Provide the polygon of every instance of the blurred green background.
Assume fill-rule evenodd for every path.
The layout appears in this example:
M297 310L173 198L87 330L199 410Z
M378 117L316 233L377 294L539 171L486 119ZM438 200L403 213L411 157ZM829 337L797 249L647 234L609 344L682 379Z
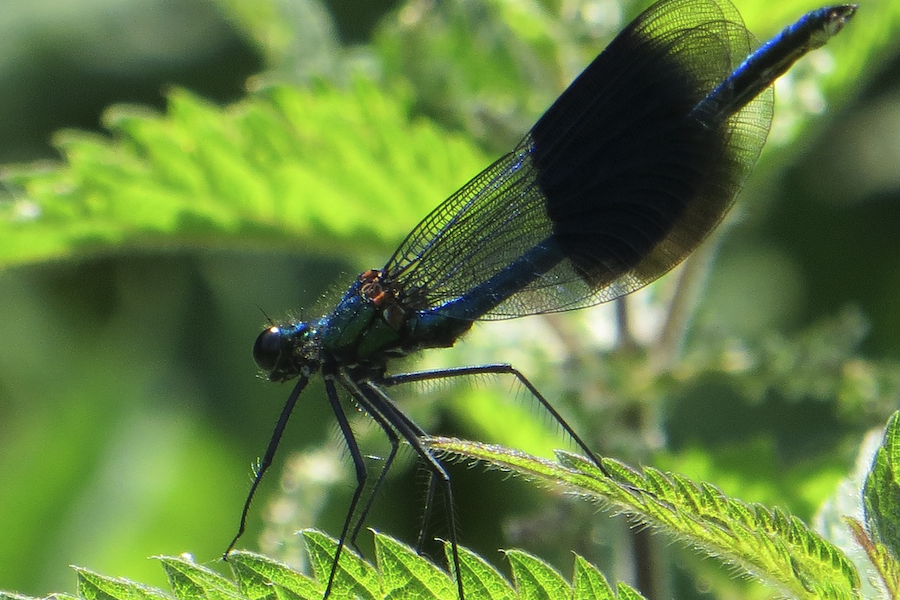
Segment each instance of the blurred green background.
M359 73L408 103L411 121L424 120L476 148L459 163L476 165L434 182L434 194L388 214L376 210L365 219L389 221L381 238L336 231L292 241L287 226L267 244L253 244L265 231L212 238L190 232L171 242L135 238L74 247L67 255L7 261L0 280L0 589L35 595L74 590L73 564L162 586L163 572L146 556L192 552L199 561L213 565L235 532L253 460L262 453L289 387L259 380L249 352L266 316L318 315L361 269L379 266L421 216L519 138L567 83L644 4L605 2L383 2L339 0L330 3L223 0L0 0L0 164L60 160L50 141L59 128L104 131L100 117L111 104L132 103L166 110L166 91L175 85L222 106L244 97L249 76L254 90L281 83L313 90L322 79L340 91ZM611 346L613 313L608 307L567 315L482 325L456 349L397 368L509 361L521 367L603 453L705 479L744 499L782 505L808 520L851 468L865 431L880 425L897 404L900 312L900 67L895 39L900 17L888 0L865 4L835 44L802 65L780 93L773 136L721 242L680 356L658 372L645 366L657 354L649 343L675 279L671 278L635 301L630 316L645 351L604 354ZM462 466L453 469L462 541L500 564L494 549L522 544L569 573L572 547L596 560L610 559L628 533L626 523L552 498L520 481ZM295 557L281 533L314 524L336 534L352 487L352 471L318 383L303 395L268 480L259 493L242 546ZM419 389L401 397L427 431L512 444L530 436L534 451L565 445L546 418L510 382L486 380L475 385ZM419 525L425 478L406 454L371 517L370 525L412 543ZM727 597L744 586L660 538L658 552L666 580L675 597ZM738 1L750 29L761 37L770 35L816 3ZM7 181L4 216L26 206L27 190ZM384 446L360 418L360 433L370 454L383 455ZM605 522L590 541L578 540L585 522ZM286 465L296 463L306 478L279 480ZM320 127L350 128L339 111ZM446 536L438 517L433 534Z

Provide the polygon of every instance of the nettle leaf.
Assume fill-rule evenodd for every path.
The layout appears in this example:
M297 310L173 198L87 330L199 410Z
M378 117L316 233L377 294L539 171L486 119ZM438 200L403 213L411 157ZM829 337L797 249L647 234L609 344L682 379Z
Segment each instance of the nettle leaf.
M881 544L896 558L900 557L900 413L894 413L887 425L881 447L876 452L872 467L864 487L864 500L865 516L868 529L875 541Z
M120 578L107 577L86 569L76 568L78 598L85 600L171 600L172 596L164 593L160 590L139 584Z
M235 584L212 570L194 563L189 557L154 557L161 562L166 573L171 587L176 597L180 600L187 600L199 598L206 600L235 600L242 598Z
M458 547L459 557L463 587L467 595L489 598L491 600L512 600L517 597L516 592L510 584L497 570L481 557L463 547ZM451 547L448 543L445 547L445 556L448 564L452 564L453 559Z
M865 526L853 519L846 520L854 537L865 552L883 584L889 598L900 598L900 513L900 412L895 412L888 422L880 446L876 452L863 489L863 502L865 514Z
M546 563L531 555L517 550L509 550L506 554L512 568L513 576L520 598L526 598L538 600L563 600L571 597L572 589L562 576Z
M428 561L421 558L410 548L386 536L377 536L376 541L376 554L382 577L382 586L385 596L401 598L416 598L433 596L439 598L456 596L456 585L449 575Z
M228 579L186 557L157 557L166 571L173 594L124 579L105 576L77 567L78 598L62 594L52 595L59 600L245 600L321 600L331 571L337 547L336 540L317 530L302 531L315 574L316 580L268 557L244 551L232 551L227 558L234 578ZM574 584L570 585L560 574L538 558L518 550L506 552L516 584L515 588L481 557L464 548L458 548L466 600L573 600L645 600L642 596L627 585L618 584L615 595L603 575L581 557L576 556ZM375 533L377 568L346 547L342 551L330 596L330 600L368 598L375 599L458 600L456 581L449 574L407 546L387 536ZM16 594L0 592L0 600L38 600ZM453 555L447 542L444 549L448 559Z
M589 597L606 600L611 600L616 597L605 578L600 572L583 558L576 555L575 570L573 581L574 598L576 599Z
M381 583L376 569L349 548L343 547L338 568L335 574L332 595L336 598L348 597L352 598L373 599L380 597ZM335 540L323 533L315 530L308 530L303 532L303 536L314 572L318 581L327 582L330 576L337 547Z
M582 557L576 555L575 572L573 583L574 592L573 596L574 600L586 599L607 600L642 600L645 598L632 588L622 583L618 583L615 593L605 578L595 567Z
M387 93L361 80L343 90L323 83L304 89L282 86L268 88L230 106L220 108L180 89L170 92L166 115L134 107L113 107L103 119L112 137L77 131L61 132L54 140L67 163L4 167L0 177L25 195L0 205L0 266L127 249L221 248L292 249L349 254L352 250L390 250L419 218L490 161L472 143L445 131L430 121L412 118L409 98L398 91Z
M228 556L228 562L234 573L242 596L251 600L296 600L300 598L309 598L322 597L324 586L304 575L298 573L286 565L258 554L242 551L233 551Z
M728 497L712 485L705 483L698 484L683 476L650 468L637 471L611 459L601 459L608 476L586 458L561 451L557 452L558 463L501 447L446 438L431 438L427 443L436 450L488 463L504 470L511 470L533 478L574 488L580 493L609 505L640 522L680 539L712 556L761 580L789 597L814 599L831 598L859 598L860 578L853 565L839 549L814 532L800 520L781 510L747 503Z
M888 594L888 598L895 599L900 598L900 564L884 544L873 541L864 527L858 520L848 518L846 521L852 532L854 537L865 552L870 562L875 569Z

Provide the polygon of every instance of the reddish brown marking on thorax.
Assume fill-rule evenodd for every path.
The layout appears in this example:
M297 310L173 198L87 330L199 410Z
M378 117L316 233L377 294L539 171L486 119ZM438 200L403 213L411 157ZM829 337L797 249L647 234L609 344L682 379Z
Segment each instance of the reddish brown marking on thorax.
M361 295L381 310L384 321L393 329L399 330L406 321L406 311L401 303L396 286L384 279L382 271L371 269L361 273L359 278Z

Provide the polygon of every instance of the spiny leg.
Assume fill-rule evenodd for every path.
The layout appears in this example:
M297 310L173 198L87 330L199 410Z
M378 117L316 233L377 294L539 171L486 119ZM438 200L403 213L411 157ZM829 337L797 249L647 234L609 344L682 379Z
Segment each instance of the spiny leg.
M378 410L376 406L382 403L381 399L373 401L365 397L359 398L360 394L364 394L365 390L361 389L348 376L344 376L341 382L344 386L365 409L370 416L381 426L391 442L392 449L375 485L366 506L362 512L351 536L351 542L354 534L358 534L364 524L366 516L373 503L383 479L395 457L398 447L399 438L392 426ZM421 553L424 547L427 523L429 523L435 490L435 483L433 473L429 469L429 483L425 503L422 526L416 548L417 552ZM394 410L400 413L405 419L409 427L420 437L427 436L426 432L408 418L394 404Z
M378 383L387 387L404 384L454 377L463 377L487 374L512 375L522 384L580 448L601 471L604 475L611 478L610 474L600 460L583 440L552 405L524 375L517 369L508 364L488 364L444 369L430 370L385 376Z
M245 531L247 518L252 501L264 475L271 465L283 434L298 398L309 381L308 377L302 376L294 387L282 411L271 437L265 453L255 470L254 479L242 510L238 531L223 555L223 560L227 560L229 554Z
M419 537L417 544L417 552L421 553L424 547L428 524L431 519L431 515L434 503L434 499L437 485L437 480L431 471L429 471L429 480L425 500Z
M422 525L416 547L416 551L421 554L424 548L425 539L433 505L436 485L434 473L429 469L429 480L422 520ZM407 425L419 438L423 437L427 437L427 433L414 422L405 415L393 402L388 396L387 400L399 417L406 421ZM375 407L383 403L383 399L379 398L373 401L371 400L365 400L373 411L371 414L378 414L382 419L386 419L375 410Z
M434 455L430 449L423 445L421 439L428 436L426 432L411 420L375 382L367 381L362 389L372 409L382 415L410 445L419 457L424 460L431 476L426 507L426 517L429 512L434 493L431 488L438 487L442 490L447 511L448 535L451 546L452 565L457 585L459 600L464 600L464 595L460 565L457 536L457 526L450 477L439 460ZM420 543L424 536L424 531L420 536Z
M323 600L327 600L331 592L349 528L367 480L368 474L365 467L365 463L345 413L340 404L339 398L332 378L326 376L325 381L326 394L333 413L337 419L338 425L347 445L356 473L357 485L353 494L338 542L333 563L324 594Z
M350 533L349 539L350 543L358 553L357 538L373 505L382 484L395 459L399 446L399 438L397 434L384 417L376 410L372 410L370 404L364 396L358 385L346 376L341 376L340 381L341 385L352 395L355 401L365 408L367 413L380 427L389 441L391 448L367 500L362 509L357 520Z

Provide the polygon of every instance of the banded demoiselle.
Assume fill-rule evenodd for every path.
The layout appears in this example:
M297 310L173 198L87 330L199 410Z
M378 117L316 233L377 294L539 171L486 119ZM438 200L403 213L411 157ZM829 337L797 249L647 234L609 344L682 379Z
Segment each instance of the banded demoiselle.
M566 311L613 300L647 285L680 263L722 220L758 158L769 131L773 101L772 83L804 54L827 43L855 13L856 5L831 6L808 13L750 55L753 39L730 0L661 0L634 19L560 96L513 151L505 155L446 200L413 229L383 268L363 271L331 313L313 321L270 325L258 336L252 353L270 381L297 379L256 472L231 549L243 532L251 501L272 460L297 399L316 373L324 379L326 396L348 446L357 479L325 594L330 592L342 548L347 540L354 542L401 441L408 443L430 471L425 513L439 490L447 505L453 570L460 573L450 479L439 459L420 441L426 435L385 392L398 384L489 373L513 375L602 470L592 450L520 371L505 363L388 375L389 361L426 349L450 347L478 321ZM371 416L392 444L367 502L360 506L367 478L365 463L338 396L340 388ZM459 598L465 590L457 575Z

